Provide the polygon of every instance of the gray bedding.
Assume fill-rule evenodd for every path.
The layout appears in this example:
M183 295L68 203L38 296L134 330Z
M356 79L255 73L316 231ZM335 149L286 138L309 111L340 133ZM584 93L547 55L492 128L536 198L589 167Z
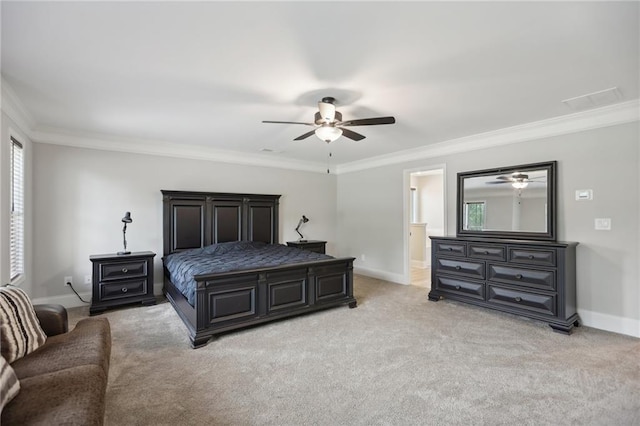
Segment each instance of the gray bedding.
M190 304L194 307L196 283L194 276L215 273L220 273L270 267L328 259L333 258L327 255L278 244L268 244L260 242L238 241L233 242L214 244L203 248L187 250L169 255L164 258L164 264L170 274L170 278L175 287L185 296Z

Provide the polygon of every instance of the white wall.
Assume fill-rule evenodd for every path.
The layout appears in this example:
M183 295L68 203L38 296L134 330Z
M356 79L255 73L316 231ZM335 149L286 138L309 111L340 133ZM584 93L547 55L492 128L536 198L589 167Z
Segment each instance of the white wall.
M342 174L338 178L338 224L339 252L359 258L354 265L358 272L402 282L404 275L403 196L403 174L405 170L415 170L435 164L446 164L447 235L456 235L456 176L459 172L554 160L558 160L558 240L579 242L577 253L577 275L578 309L584 324L640 336L640 291L638 268L640 234L639 225L639 129L636 123L626 124L481 150L437 157ZM612 219L612 231L594 231L594 218L607 217ZM594 201L574 201L577 189L593 189ZM373 192L362 188L377 188Z
M269 193L281 193L281 241L297 238L294 229L302 213L312 219L305 226L305 238L328 240L328 252L333 255L358 257L355 271L402 282L405 262L403 220L404 210L403 181L406 171L437 165L446 165L445 183L447 234L454 235L456 224L456 172L554 160L558 161L558 236L559 240L578 241L578 308L584 324L640 337L640 291L638 267L640 260L640 175L639 131L637 122L478 151L438 157L344 174L338 176L144 155L31 143L16 124L3 113L1 126L3 143L0 153L0 234L3 242L0 253L0 280L8 281L7 211L8 189L8 151L5 143L11 130L20 137L27 149L26 184L34 196L26 200L26 223L33 225L26 235L26 280L22 285L33 298L77 305L77 300L62 283L64 275L72 275L77 287L86 295L91 289L81 284L84 276L91 273L90 254L116 252L121 246L121 216L126 211L131 211L135 222L127 230L131 250L153 250L158 254L155 271L157 285L161 280L162 229L160 189ZM611 217L612 231L594 231L595 217ZM594 201L574 201L576 189L594 189Z
M443 173L435 173L417 177L420 203L420 221L427 224L427 229L432 229L439 230L444 228L444 208L443 203L444 199L443 188Z
M126 211L130 211L134 222L127 226L128 248L133 251L151 250L157 253L155 268L156 288L162 281L162 202L161 189L275 194L280 194L280 242L299 238L294 229L303 213L311 220L304 225L303 232L306 238L328 240L327 253L336 254L336 175L234 165L212 162L116 152L34 143L34 257L32 297L56 301L68 305L77 300L63 284L63 276L73 276L75 287L85 293L90 293L90 287L83 284L84 275L91 274L90 254L114 253L122 248L122 224L120 220Z

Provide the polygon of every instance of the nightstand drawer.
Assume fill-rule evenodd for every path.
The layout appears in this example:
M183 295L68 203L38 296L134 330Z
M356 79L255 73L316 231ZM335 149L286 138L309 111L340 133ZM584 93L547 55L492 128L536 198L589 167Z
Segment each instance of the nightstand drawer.
M316 240L306 240L302 241L298 240L299 241L291 241L287 242L287 246L294 247L318 253L325 254L326 241Z
M137 260L137 261L102 263L100 266L100 281L106 281L139 277L143 277L147 275L147 268L148 262L145 260Z
M124 280L116 282L106 283L100 283L100 299L103 301L117 299L121 299L130 297L134 297L146 294L147 290L147 278L142 279L132 280Z
M156 303L154 292L154 261L155 253L148 251L134 252L128 255L110 254L93 255L89 257L92 264L92 300L90 310L90 315L94 315L102 312L107 309L131 303L141 303L145 305L151 305Z

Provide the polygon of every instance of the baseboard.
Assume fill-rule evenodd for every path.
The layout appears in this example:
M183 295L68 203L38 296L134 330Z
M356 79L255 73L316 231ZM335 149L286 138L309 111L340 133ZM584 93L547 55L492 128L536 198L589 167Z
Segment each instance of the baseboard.
M405 282L404 276L400 274L395 274L384 271L382 271L366 268L358 267L354 266L354 273L356 274L363 275L369 277L406 285L410 284L409 282Z
M90 303L85 303L81 301L75 293L72 293L68 295L53 296L49 297L36 298L32 300L32 304L58 304L62 305L66 308L70 308L84 306L89 306ZM90 290L89 292L85 292L79 293L82 298L86 301L91 302L92 294Z
M602 330L609 331L634 337L640 338L640 320L629 318L578 309L578 312L582 325Z
M411 261L411 267L415 268L424 269L431 267L428 261L412 260Z
M58 304L62 305L66 308L70 308L84 306L89 306L90 303L85 303L81 301L75 293L71 292L72 294L47 297L44 297L32 299L32 304ZM158 283L154 283L154 295L161 295L163 292L163 282ZM86 301L90 302L92 297L92 293L90 289L89 291L79 292L80 296Z

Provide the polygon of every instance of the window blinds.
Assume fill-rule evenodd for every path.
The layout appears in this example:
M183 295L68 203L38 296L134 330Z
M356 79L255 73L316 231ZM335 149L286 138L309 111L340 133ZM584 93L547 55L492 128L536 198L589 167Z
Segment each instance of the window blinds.
M10 190L11 194L10 231L10 276L12 282L24 274L24 150L22 144L13 138L11 138L11 153L10 164L11 186Z

